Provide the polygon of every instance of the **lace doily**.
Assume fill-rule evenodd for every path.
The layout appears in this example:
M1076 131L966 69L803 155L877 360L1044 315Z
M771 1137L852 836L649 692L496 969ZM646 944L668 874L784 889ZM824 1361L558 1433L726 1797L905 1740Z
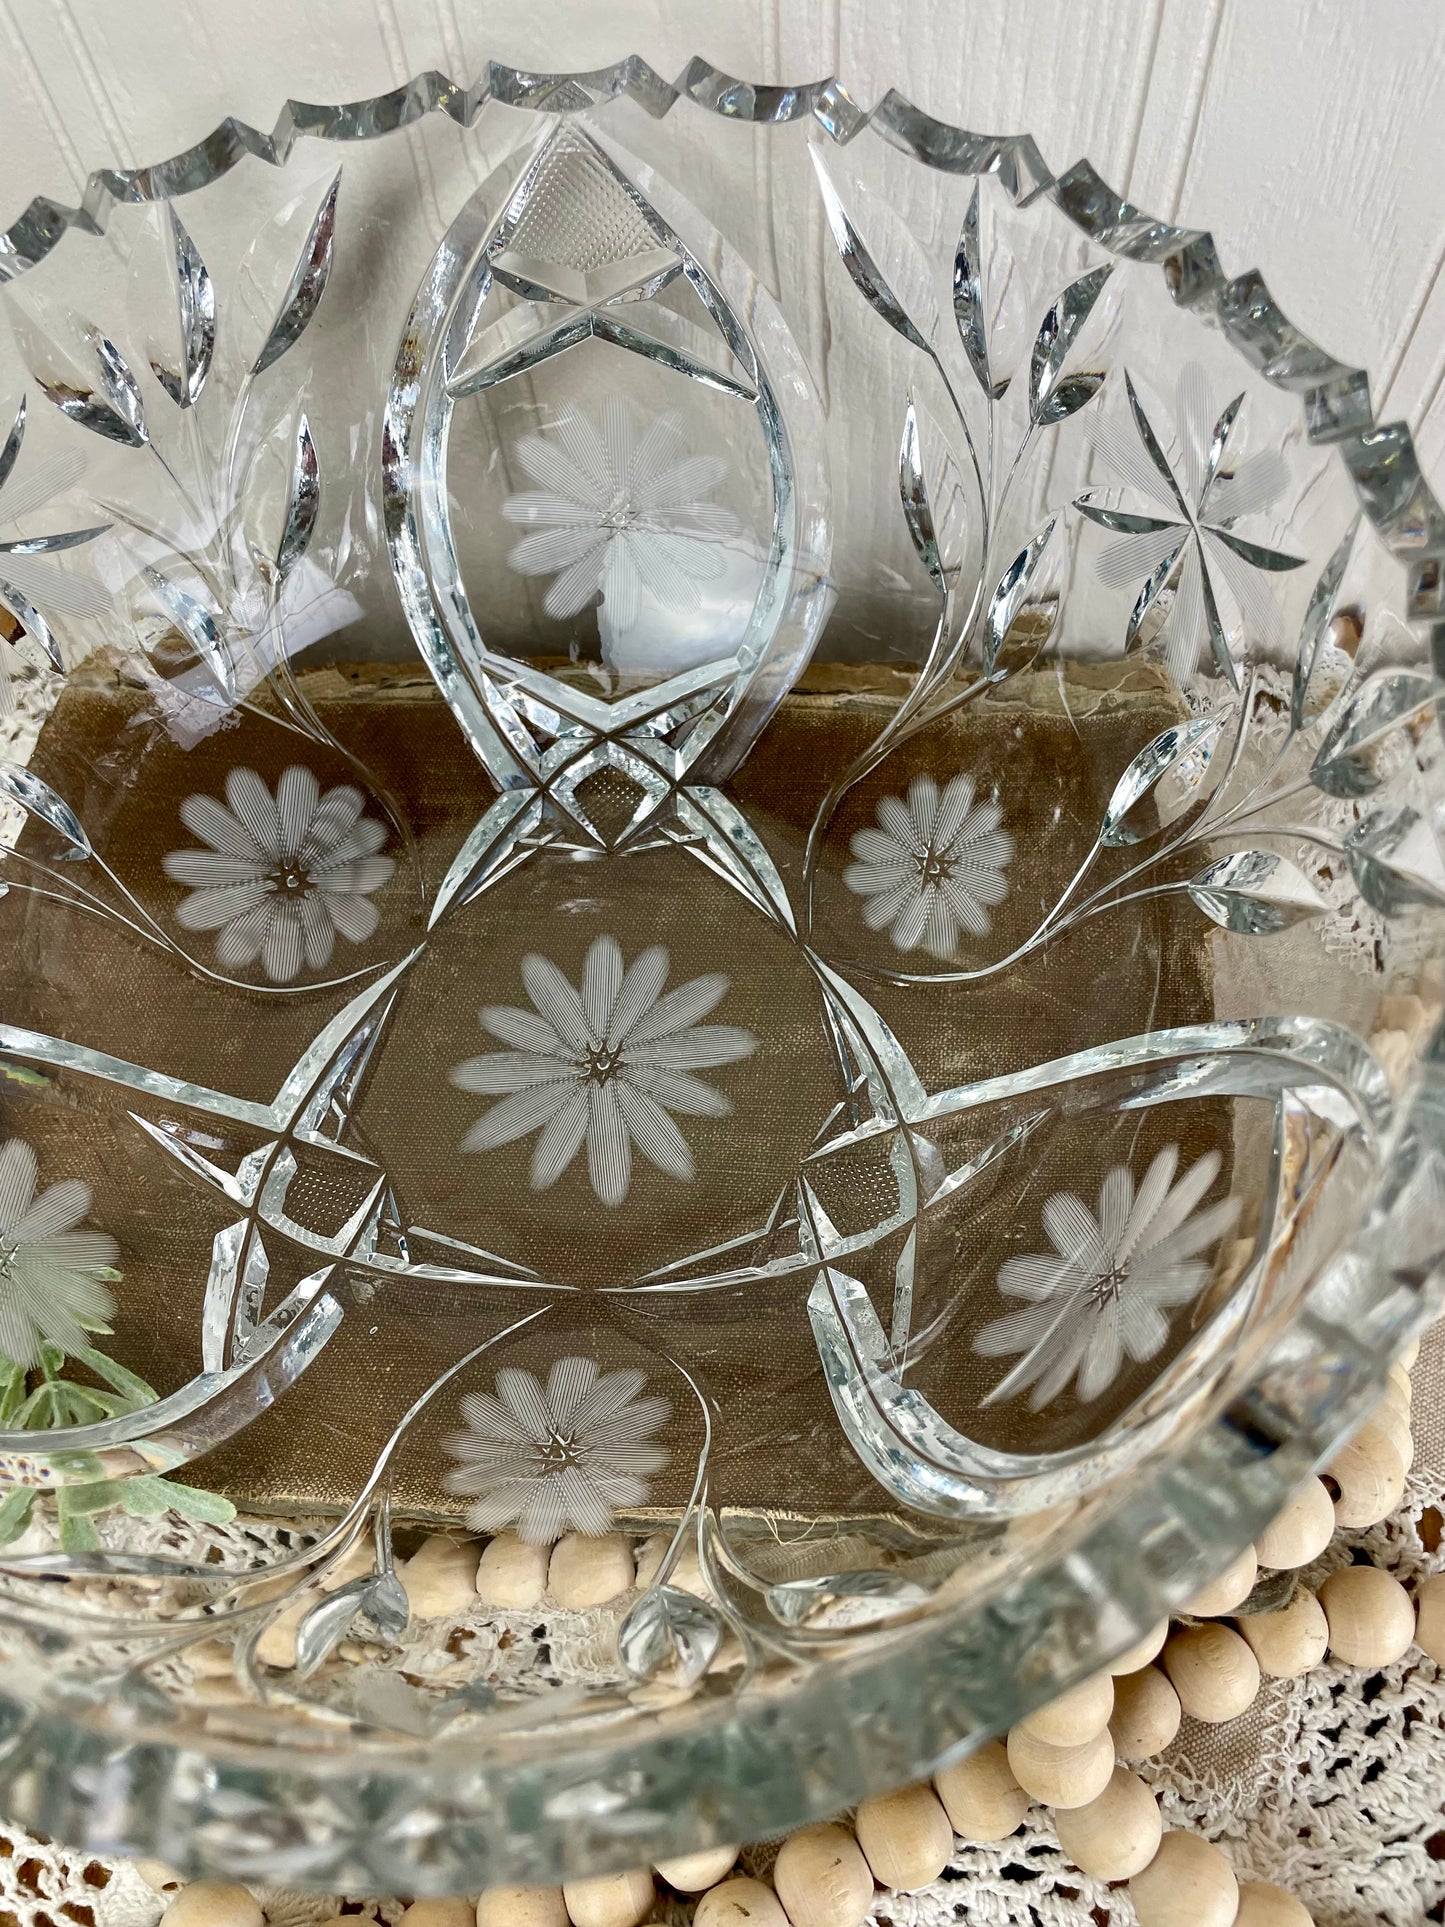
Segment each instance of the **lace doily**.
M1400 1661L1373 1674L1326 1660L1296 1681L1265 1680L1248 1715L1214 1728L1187 1719L1171 1748L1136 1769L1160 1793L1166 1825L1192 1828L1219 1844L1241 1879L1271 1879L1300 1897L1319 1927L1415 1927L1445 1918L1445 1672L1414 1646ZM1046 1812L1034 1807L1017 1833L999 1844L961 1846L940 1880L917 1894L879 1893L872 1916L899 1927L1055 1927L1137 1927L1127 1888L1091 1880L1063 1859ZM167 1902L155 1865L76 1854L0 1824L0 1924L12 1927L154 1927ZM1445 1331L1445 1324L1427 1336L1413 1374L1416 1458L1399 1511L1366 1532L1340 1535L1302 1578L1311 1586L1356 1555L1394 1573L1406 1584L1445 1568ZM573 1654L567 1677L586 1677L589 1641L606 1633L569 1614L566 1638L534 1611L495 1626L517 1675L556 1684L559 1651ZM312 1927L342 1910L393 1924L406 1898L363 1899L263 1889L260 1897L272 1927ZM254 1553L256 1534L285 1536L288 1528L238 1522L226 1528L182 1527L213 1536L221 1558ZM425 1650L439 1661L463 1628L441 1619L426 1629ZM749 1870L766 1873L776 1849L762 1844L742 1856ZM681 1927L692 1909L675 1901L659 1917Z

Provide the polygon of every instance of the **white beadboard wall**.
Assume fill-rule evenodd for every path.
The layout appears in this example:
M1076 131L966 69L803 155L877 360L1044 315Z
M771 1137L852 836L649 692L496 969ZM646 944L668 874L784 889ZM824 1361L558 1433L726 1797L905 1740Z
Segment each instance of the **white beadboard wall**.
M865 104L892 83L929 111L983 131L1031 130L1053 168L1087 154L1108 180L1152 212L1214 229L1227 269L1259 267L1288 312L1333 352L1372 370L1379 413L1407 418L1438 486L1445 481L1445 5L1435 0L787 0L383 0L0 0L0 220L9 223L35 192L72 202L93 167L154 161L203 136L227 111L269 128L286 94L328 102L374 93L432 65L468 81L488 57L535 68L589 68L635 50L670 77L697 51L734 75L775 82L836 73ZM795 271L823 272L821 248Z

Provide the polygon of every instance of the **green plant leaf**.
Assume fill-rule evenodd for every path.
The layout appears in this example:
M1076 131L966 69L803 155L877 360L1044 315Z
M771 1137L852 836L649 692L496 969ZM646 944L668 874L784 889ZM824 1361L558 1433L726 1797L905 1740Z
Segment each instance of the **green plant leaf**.
M155 1484L166 1493L170 1507L184 1516L204 1522L221 1524L228 1523L236 1516L236 1507L228 1499L200 1488L162 1478L155 1478Z
M77 1355L77 1361L83 1363L116 1391L131 1401L130 1409L136 1409L157 1402L158 1394L146 1381L94 1348L84 1346Z
M28 1524L33 1510L35 1491L34 1487L16 1487L11 1489L0 1503L0 1545L9 1544L23 1532Z
M60 1541L62 1549L67 1552L83 1552L97 1550L100 1544L99 1537L89 1517L76 1510L76 1495L91 1489L83 1487L61 1487L57 1495L57 1503L60 1525Z
M120 1482L118 1501L125 1513L131 1517L145 1518L162 1516L169 1508L171 1503L166 1481L154 1475L142 1475Z

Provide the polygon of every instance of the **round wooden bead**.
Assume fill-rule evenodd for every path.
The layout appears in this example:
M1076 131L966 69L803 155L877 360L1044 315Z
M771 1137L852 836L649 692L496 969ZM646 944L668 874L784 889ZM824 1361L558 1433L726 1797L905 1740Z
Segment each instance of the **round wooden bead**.
M1297 1898L1279 1886L1262 1881L1240 1884L1238 1908L1233 1927L1313 1927L1313 1917Z
M1027 1811L1031 1799L1012 1774L1004 1741L994 1739L934 1774L934 1785L955 1833L973 1844L1002 1840L1015 1831Z
M476 1927L568 1927L568 1916L562 1888L545 1887L501 1887L483 1890L476 1904Z
M1301 1586L1287 1605L1277 1611L1247 1616L1238 1620L1239 1630L1256 1658L1261 1672L1271 1678L1289 1679L1298 1678L1322 1660L1328 1644L1328 1627L1325 1613L1316 1596Z
M1196 1834L1180 1831L1165 1832L1158 1851L1149 1866L1131 1878L1128 1889L1141 1927L1231 1927L1236 1919L1239 1889L1234 1873L1219 1850Z
M1246 1547L1227 1568L1212 1581L1189 1596L1183 1603L1182 1611L1201 1618L1226 1615L1244 1601L1253 1589L1257 1577L1258 1563L1253 1545Z
M1388 1401L1380 1406L1372 1416L1371 1425L1385 1436L1396 1449L1407 1473L1413 1464L1415 1448L1409 1413L1396 1402Z
M1026 1733L1055 1747L1074 1747L1082 1745L1104 1731L1113 1710L1114 1692L1112 1675L1102 1672L1083 1681L1025 1717L1018 1725Z
M529 1544L510 1531L494 1535L483 1552L475 1574L475 1592L482 1602L501 1609L528 1610L539 1604L546 1589L550 1556L549 1546Z
M1350 1565L1331 1574L1321 1585L1319 1597L1328 1622L1329 1647L1333 1656L1348 1665L1370 1667L1386 1666L1403 1656L1415 1637L1415 1612L1405 1588L1390 1574L1370 1565Z
M1152 1665L1115 1680L1115 1707L1109 1730L1119 1759L1130 1762L1153 1757L1168 1746L1178 1732L1182 1716L1181 1700L1170 1681L1160 1668Z
M1258 1663L1245 1640L1230 1628L1215 1620L1176 1633L1166 1642L1162 1661L1186 1714L1207 1723L1221 1723L1237 1717L1249 1707L1258 1691L1260 1676Z
M860 1803L853 1818L856 1834L875 1880L886 1888L912 1893L938 1879L952 1854L954 1832L940 1800L928 1785L916 1785Z
M1362 1529L1380 1522L1396 1509L1404 1493L1405 1472L1402 1460L1388 1437L1375 1426L1367 1424L1330 1461L1325 1471L1339 1489L1334 1508L1338 1524L1350 1530Z
M1302 1484L1255 1542L1255 1552L1259 1566L1278 1569L1293 1569L1308 1564L1320 1554L1330 1542L1337 1525L1334 1505L1330 1493L1318 1478L1313 1476Z
M141 1857L130 1862L134 1869L152 1890L169 1901L186 1884L182 1876L168 1863L156 1858Z
M774 1866L774 1886L792 1927L859 1927L873 1903L874 1883L868 1864L854 1836L843 1826L829 1823L802 1828L783 1843Z
M397 1575L405 1589L412 1614L419 1618L457 1616L476 1605L475 1577L477 1570L477 1552L474 1544L436 1535L426 1539L416 1553L397 1568Z
M1098 1797L1108 1783L1114 1764L1114 1748L1107 1729L1080 1745L1063 1748L1051 1745L1017 1726L1008 1735L1007 1748L1009 1767L1021 1787L1033 1798L1057 1810L1081 1806Z
M566 1609L581 1610L603 1605L632 1590L635 1580L634 1560L628 1543L619 1533L592 1537L574 1533L561 1538L552 1550L548 1572L548 1590L556 1603Z
M739 1876L724 1881L701 1896L694 1915L694 1927L787 1927L787 1917L773 1889L760 1880Z
M655 1887L649 1869L636 1869L629 1872L564 1883L563 1894L566 1910L574 1927L638 1927L650 1917L656 1897Z
M1445 1573L1429 1576L1421 1582L1417 1590L1415 1639L1425 1653L1438 1665L1445 1666Z
M404 1910L401 1916L401 1927L476 1927L476 1906L463 1896L425 1898L415 1901Z
M1169 1622L1166 1618L1160 1620L1137 1642L1118 1656L1109 1666L1109 1671L1115 1678L1136 1672L1150 1663L1161 1650L1169 1630ZM1331 1523L1334 1518L1331 1510Z
M263 1927L263 1912L255 1896L246 1886L236 1883L202 1880L188 1884L172 1899L161 1916L161 1927Z
M1386 1382L1387 1394L1393 1394L1401 1400L1407 1413L1411 1408L1413 1397L1413 1388L1408 1367L1402 1358L1395 1361L1389 1369ZM1416 1351L1418 1351L1418 1341L1416 1341Z
M1104 1791L1088 1804L1056 1814L1055 1828L1061 1850L1077 1868L1097 1879L1109 1881L1125 1880L1144 1869L1155 1856L1162 1834L1162 1821L1155 1796L1139 1776L1117 1764Z
M700 1893L715 1886L730 1872L736 1861L739 1849L736 1845L719 1847L655 1863L655 1870L675 1891L687 1893Z

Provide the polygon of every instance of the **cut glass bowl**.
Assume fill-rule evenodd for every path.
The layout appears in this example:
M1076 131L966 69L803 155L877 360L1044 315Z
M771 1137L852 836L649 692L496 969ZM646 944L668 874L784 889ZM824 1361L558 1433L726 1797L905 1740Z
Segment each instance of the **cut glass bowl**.
M1030 139L972 136L889 96L866 113L836 84L756 89L694 64L674 88L637 60L573 79L492 69L470 93L432 75L375 102L288 109L273 136L234 123L162 166L96 175L82 211L37 202L0 240L9 321L0 484L4 768L0 825L0 1810L45 1832L274 1883L417 1893L590 1872L778 1830L922 1775L1108 1661L1230 1561L1359 1418L1438 1293L1445 1211L1439 650L1445 526L1402 426L1374 423L1368 381L1301 335L1254 274L1225 279L1208 236L1151 220L1080 163L1055 178ZM512 1563L510 1605L471 1578L485 1541Z

